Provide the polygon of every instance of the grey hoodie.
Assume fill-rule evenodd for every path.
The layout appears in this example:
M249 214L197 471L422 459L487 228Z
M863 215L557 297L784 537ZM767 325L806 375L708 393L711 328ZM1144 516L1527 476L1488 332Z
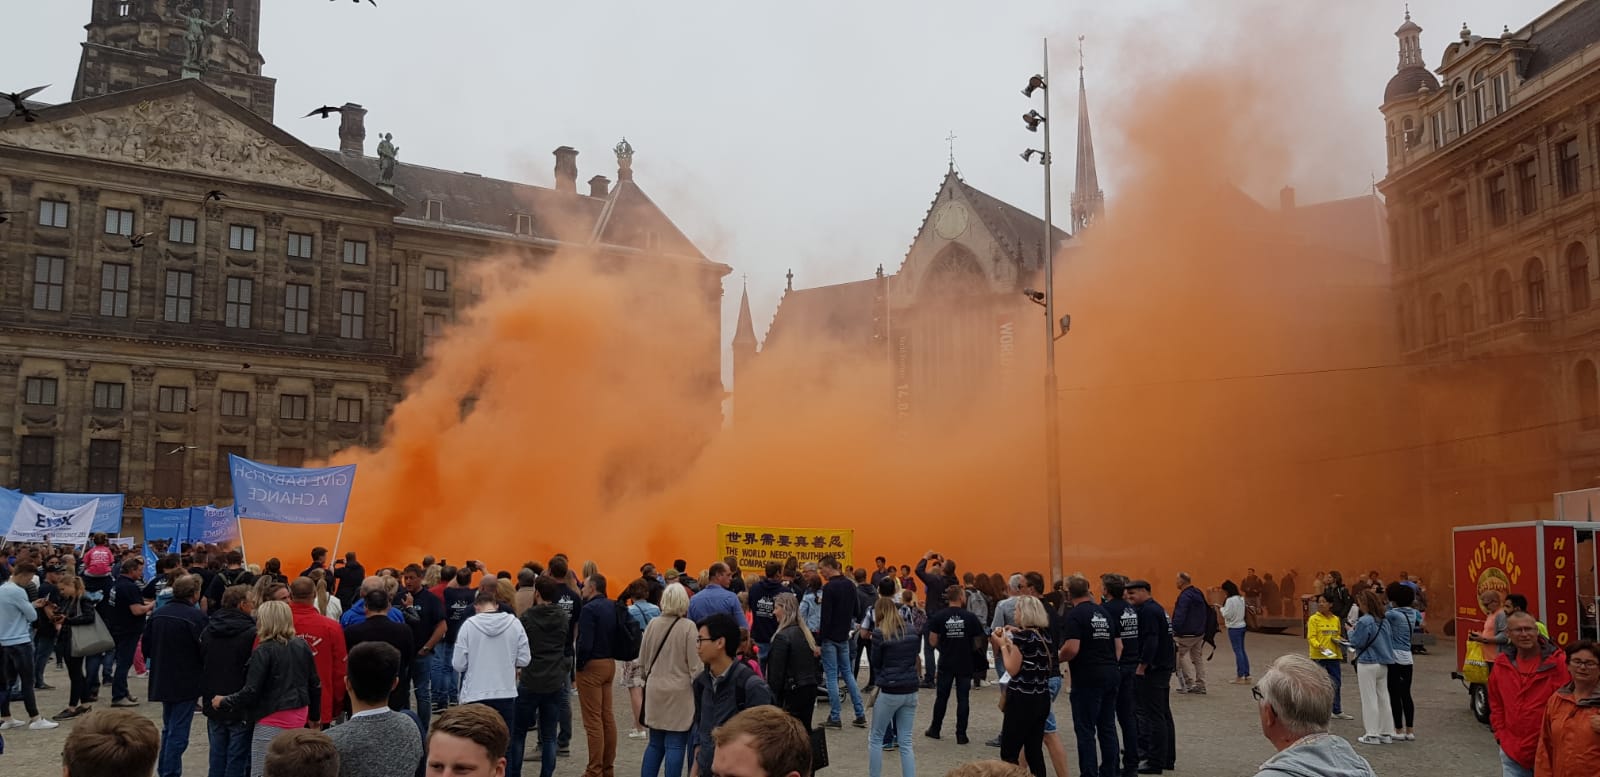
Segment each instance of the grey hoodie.
M529 665L531 657L527 634L515 616L502 612L487 612L473 615L464 621L452 654L452 664L455 671L464 673L459 692L461 703L467 703L489 699L513 699L518 696L516 670Z
M1377 777L1369 763L1355 752L1349 743L1341 737L1326 733L1307 735L1273 756L1263 763L1255 777Z

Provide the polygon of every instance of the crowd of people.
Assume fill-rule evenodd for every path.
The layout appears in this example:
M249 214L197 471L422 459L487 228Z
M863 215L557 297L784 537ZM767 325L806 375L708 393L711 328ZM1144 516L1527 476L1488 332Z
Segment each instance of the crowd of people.
M915 565L850 568L831 557L769 564L747 576L732 557L691 575L682 559L660 572L650 563L615 586L591 561L576 570L564 554L495 574L474 560L457 566L429 557L368 573L353 552L329 567L327 549L314 548L309 568L289 579L277 558L248 568L239 552L200 545L161 557L148 581L141 554L118 551L98 536L82 555L68 548L10 547L0 595L0 730L48 728L78 717L66 753L68 773L97 774L94 758L148 747L156 775L180 775L195 711L205 716L211 777L273 775L521 774L525 767L548 777L570 750L574 697L588 748L584 777L613 776L619 730L612 685L626 688L628 736L646 740L640 776L810 774L825 756L829 729L843 729L848 699L851 725L864 729L870 775L879 777L892 757L905 777L916 774L915 716L920 690L932 689L935 706L924 739L942 740L953 694L955 743L970 745L970 690L990 681L1001 685L1001 729L987 740L1002 761L974 774L1069 774L1054 703L1065 686L1081 776L1160 774L1178 765L1170 693L1206 694L1202 646L1225 626L1236 649L1236 682L1253 683L1264 735L1280 750L1260 774L1292 774L1306 760L1341 765L1337 775L1372 774L1346 741L1327 733L1329 719L1341 717L1341 665L1353 658L1360 680L1365 744L1414 739L1409 639L1420 626L1411 586L1363 586L1351 597L1332 572L1306 628L1310 655L1280 657L1258 681L1251 676L1243 638L1244 589L1227 581L1220 607L1181 572L1171 614L1154 598L1151 582L1107 573L1095 585L1079 574L1048 585L1040 573L960 575L955 561L930 551ZM1547 763L1561 776L1594 755L1595 743L1577 736L1582 725L1596 725L1597 653L1587 642L1561 662L1546 643L1522 662L1523 618L1513 611L1503 619L1504 642L1517 648L1496 661L1497 734L1507 763ZM50 660L61 660L70 677L69 706L52 718L40 714L34 693ZM113 709L159 703L161 726L145 742L141 717L92 708L107 683ZM1549 701L1539 724L1528 725L1526 679ZM130 694L127 677L148 671L148 701ZM75 764L73 740L96 754ZM28 719L12 718L11 701L20 700Z

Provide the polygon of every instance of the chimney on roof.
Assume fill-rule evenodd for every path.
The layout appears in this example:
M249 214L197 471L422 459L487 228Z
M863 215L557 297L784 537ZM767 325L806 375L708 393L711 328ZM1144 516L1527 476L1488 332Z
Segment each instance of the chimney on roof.
M360 156L364 154L364 142L366 135L364 120L367 113L366 109L357 104L347 102L342 108L339 136L341 154Z
M596 175L588 181L590 189L590 196L596 198L604 198L608 196L610 180L606 177L602 175Z
M1280 192L1280 209L1286 212L1296 208L1295 190L1292 186L1285 186Z
M555 187L557 191L567 193L576 193L577 164L576 159L579 152L570 146L560 146L553 153L556 158L555 169Z

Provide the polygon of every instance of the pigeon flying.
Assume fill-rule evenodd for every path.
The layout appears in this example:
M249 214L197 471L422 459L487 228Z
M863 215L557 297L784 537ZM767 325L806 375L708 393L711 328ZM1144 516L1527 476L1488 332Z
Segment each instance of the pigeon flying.
M344 108L325 105L306 114L303 118L307 118L320 115L321 118L326 119L333 113L338 113L342 114Z
M12 115L22 115L27 122L34 122L37 117L25 104L26 99L50 86L45 85L25 90L17 93L6 93L0 92L0 97L12 103L13 107Z

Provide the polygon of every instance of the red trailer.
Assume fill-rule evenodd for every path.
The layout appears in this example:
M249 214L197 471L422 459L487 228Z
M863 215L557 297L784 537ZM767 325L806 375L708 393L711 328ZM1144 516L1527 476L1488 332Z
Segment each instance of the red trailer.
M1561 647L1580 639L1600 639L1596 610L1600 597L1600 581L1596 577L1598 521L1536 521L1456 527L1453 531L1454 632L1457 663L1463 669L1454 675L1468 687L1473 711L1481 722L1489 722L1485 666L1479 663L1467 664L1468 633L1481 630L1489 614L1480 603L1484 592L1523 594L1528 600L1530 612L1548 627L1550 640Z

